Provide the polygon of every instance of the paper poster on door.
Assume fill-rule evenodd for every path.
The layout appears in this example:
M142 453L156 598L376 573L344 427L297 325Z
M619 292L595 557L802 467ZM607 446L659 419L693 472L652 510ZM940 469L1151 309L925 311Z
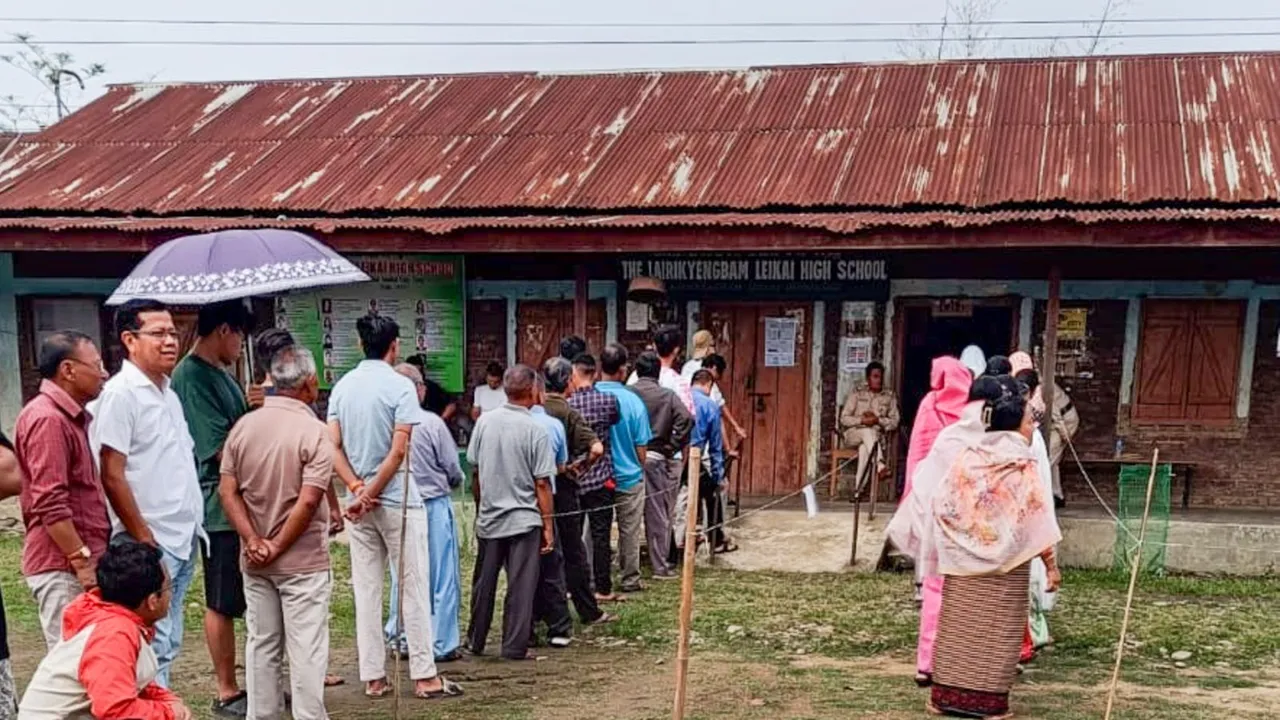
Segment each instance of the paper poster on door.
M843 372L854 374L862 373L872 360L873 338L867 337L845 337L843 341L842 366Z
M766 367L792 367L796 365L796 350L799 321L794 318L786 317L771 317L765 319L765 334L764 363Z
M650 307L648 304L628 300L626 303L626 322L625 327L628 332L646 331L649 329Z

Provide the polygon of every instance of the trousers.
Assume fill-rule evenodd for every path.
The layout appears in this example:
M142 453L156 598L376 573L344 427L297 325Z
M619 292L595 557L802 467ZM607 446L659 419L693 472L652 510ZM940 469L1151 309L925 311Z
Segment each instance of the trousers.
M592 623L602 615L591 586L591 572L583 535L584 520L575 484L566 478L559 478L554 496L555 519L557 534L557 548L562 554L564 578L566 589L581 621L585 623Z
M504 602L502 645L502 657L510 659L524 659L527 654L533 626L533 606L539 578L541 529L537 528L515 536L491 539L479 538L472 584L471 612L468 639L471 650L477 654L483 654L492 621L500 572L506 572L507 590Z
M591 564L594 591L601 595L611 595L613 590L611 575L612 558L611 535L614 513L614 492L606 487L580 494L579 498L582 508L586 513L591 542Z
M651 566L655 575L668 575L673 572L668 557L671 547L672 520L676 502L675 485L670 474L670 460L657 453L649 451L644 464L646 495L644 516L645 534Z
M324 700L324 685L329 653L329 627L328 620L331 592L330 571L277 576L244 575L246 600L246 618L245 670L248 699L247 720L275 720L281 717L285 708L280 689L283 679L282 658L288 655L291 698L291 715L296 720L326 720L327 716Z

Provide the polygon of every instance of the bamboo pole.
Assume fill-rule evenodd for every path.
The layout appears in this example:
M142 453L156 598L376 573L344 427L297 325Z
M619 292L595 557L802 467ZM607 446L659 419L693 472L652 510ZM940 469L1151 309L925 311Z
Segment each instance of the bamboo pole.
M1153 454L1151 469L1146 490L1145 502L1137 544L1131 560L1131 573L1119 639L1117 644L1116 657L1107 698L1104 720L1110 720L1120 673L1127 631L1131 615L1131 609L1140 567L1159 456L1158 447Z
M408 507L409 497L409 488L412 481L409 470L411 453L406 453L403 469L403 494L401 508L401 519L399 543L399 553L397 563L396 610L396 628L399 634L404 632L404 599L405 577L404 573ZM394 717L398 720L402 717L401 712L401 693L399 687L401 667L401 656L398 645L398 635L395 639L396 645L394 656L394 667L396 683L393 687L394 695Z
M701 458L701 448L693 447L689 449L688 482L688 508L682 572L681 597L677 643L675 699L672 715L673 720L683 720L685 713L688 667L688 652L694 588L694 569L697 545L697 528Z
M1043 356L1041 360L1041 395L1050 421L1042 423L1040 430L1043 434L1047 447L1053 432L1053 413L1057 384L1056 367L1058 348L1058 332L1061 310L1061 269L1055 263L1050 270L1048 282L1048 296L1046 306L1046 319L1045 323Z

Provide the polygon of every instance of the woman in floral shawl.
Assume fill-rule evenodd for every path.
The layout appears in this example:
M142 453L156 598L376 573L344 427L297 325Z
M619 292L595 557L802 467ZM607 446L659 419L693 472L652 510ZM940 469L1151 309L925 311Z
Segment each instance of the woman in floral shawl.
M1028 614L1029 569L1032 558L1041 557L1048 568L1051 590L1060 582L1052 548L1062 539L1052 513L1052 499L1041 484L1031 446L1034 421L1021 384L1009 376L999 377L1000 397L985 402L981 415L986 431L963 449L935 491L931 500L932 522L930 544L936 557L937 572L945 578L935 652L930 708L933 713L975 718L1004 718L1009 716L1009 692L1014 680Z

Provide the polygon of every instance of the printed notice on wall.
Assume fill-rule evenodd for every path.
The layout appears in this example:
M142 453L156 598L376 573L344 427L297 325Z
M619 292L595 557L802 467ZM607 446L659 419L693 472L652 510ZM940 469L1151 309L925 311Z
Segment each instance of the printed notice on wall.
M1058 339L1063 340L1084 340L1087 336L1088 308L1062 308L1059 315Z
M843 344L842 363L842 370L847 373L856 374L863 373L871 361L874 339L870 337L846 337L842 339Z
M356 329L356 322L368 312L394 318L400 327L401 359L418 354L424 355L427 374L451 393L463 390L465 340L463 266L461 257L422 255L353 255L352 260L372 278L372 282L280 296L276 300L276 325L291 332L299 343L311 350L316 359L321 388L328 389L344 374L364 358Z
M799 322L796 318L784 317L770 317L765 319L765 367L792 367L796 365L796 350Z
M626 303L626 331L630 332L645 331L649 330L650 305L644 303L636 302L629 300Z

